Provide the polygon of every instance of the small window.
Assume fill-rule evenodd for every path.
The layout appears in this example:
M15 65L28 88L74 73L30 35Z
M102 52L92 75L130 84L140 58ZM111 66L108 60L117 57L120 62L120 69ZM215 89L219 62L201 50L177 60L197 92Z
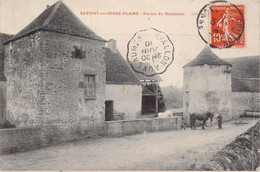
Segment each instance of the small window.
M222 72L223 74L227 73L231 73L231 67L230 66L226 66L222 68Z
M95 88L95 75L84 75L84 81L86 85L86 88L84 88L84 95L85 99L92 99L96 97Z
M71 52L72 56L72 58L82 59L86 58L86 52L84 51L82 51L82 47L73 46L73 47L75 50Z

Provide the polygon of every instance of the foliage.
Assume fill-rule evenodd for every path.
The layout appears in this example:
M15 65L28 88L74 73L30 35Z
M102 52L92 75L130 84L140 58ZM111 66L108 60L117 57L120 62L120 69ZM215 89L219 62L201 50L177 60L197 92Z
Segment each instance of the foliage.
M171 85L170 86L162 87L161 89L164 96L165 104L167 108L167 109L178 108L182 108L183 106L183 101L182 88L179 88L175 86Z

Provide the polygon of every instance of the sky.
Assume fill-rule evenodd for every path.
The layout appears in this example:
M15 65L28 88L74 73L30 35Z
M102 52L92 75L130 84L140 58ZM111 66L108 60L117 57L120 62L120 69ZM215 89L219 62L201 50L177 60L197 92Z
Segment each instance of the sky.
M163 80L160 84L162 86L173 85L181 88L183 84L183 66L196 57L199 53L206 45L199 35L196 23L197 16L203 6L211 1L205 0L118 0L62 0L74 13L80 20L99 36L107 40L112 39L117 40L117 46L120 53L126 58L127 48L127 44L136 32L150 28L154 28L167 34L174 46L174 58L173 62L164 73L160 75ZM58 0L0 0L0 32L11 34L16 34L37 17L40 13L46 9L46 6L54 4ZM221 58L225 58L249 56L259 55L260 39L260 0L231 0L230 2L236 5L245 4L245 47L241 48L213 49L211 50ZM101 12L115 12L128 13L138 12L140 15L100 15ZM184 13L184 15L166 15L164 13ZM163 13L164 15L151 15L152 13ZM85 14L92 12L92 14L87 15Z

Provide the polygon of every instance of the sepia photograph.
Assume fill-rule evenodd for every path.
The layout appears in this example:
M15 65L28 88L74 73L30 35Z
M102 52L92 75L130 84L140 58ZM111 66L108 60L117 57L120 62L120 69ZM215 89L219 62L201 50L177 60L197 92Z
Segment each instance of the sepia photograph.
M260 171L260 0L252 0L123 0L0 0L0 171Z

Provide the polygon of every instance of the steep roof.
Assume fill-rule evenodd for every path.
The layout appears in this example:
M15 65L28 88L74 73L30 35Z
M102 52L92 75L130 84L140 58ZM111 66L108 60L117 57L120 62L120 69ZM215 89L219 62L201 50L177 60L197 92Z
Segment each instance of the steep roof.
M146 80L151 81L162 81L161 77L157 74L152 76L148 76L141 73L137 72L133 70L136 75L137 76L139 80L144 80L148 81ZM140 64L136 63L132 63L132 66L136 68L138 68L138 65ZM143 65L150 66L150 64L148 63L143 63Z
M34 20L22 30L15 35L9 40L7 42L22 38L39 30L44 30L57 32L65 34L73 35L102 41L106 41L105 40L98 36L85 25L79 18L75 16L71 10L64 4L62 0L60 0L45 10Z
M184 67L191 66L198 66L207 64L208 65L217 65L215 66L223 65L227 65L231 66L232 65L227 62L223 60L213 53L209 47L207 45L197 56L197 57L185 65L184 66Z
M256 56L249 56L233 58L225 58L225 62L226 61L232 64L231 72L231 76L233 77L246 78L260 78L260 55Z
M4 47L3 43L8 39L10 39L13 35L6 34L4 33L0 33L0 81L6 81L6 79L4 75Z
M260 78L237 78L233 77L232 80L232 92L260 92Z
M135 72L137 76L139 79L140 80L145 80L158 81L162 81L161 77L159 75L147 76L141 73Z
M134 73L130 68L130 67L124 59L122 55L118 52L116 53L112 52L109 48L104 48L105 56L104 58L106 63L106 83L109 84L128 84L135 85L140 84L140 81L139 80Z
M249 56L233 58L226 58L225 60L232 64L231 72L232 80L232 91L235 92L260 92L260 66L259 64L260 58L259 54L258 56Z

